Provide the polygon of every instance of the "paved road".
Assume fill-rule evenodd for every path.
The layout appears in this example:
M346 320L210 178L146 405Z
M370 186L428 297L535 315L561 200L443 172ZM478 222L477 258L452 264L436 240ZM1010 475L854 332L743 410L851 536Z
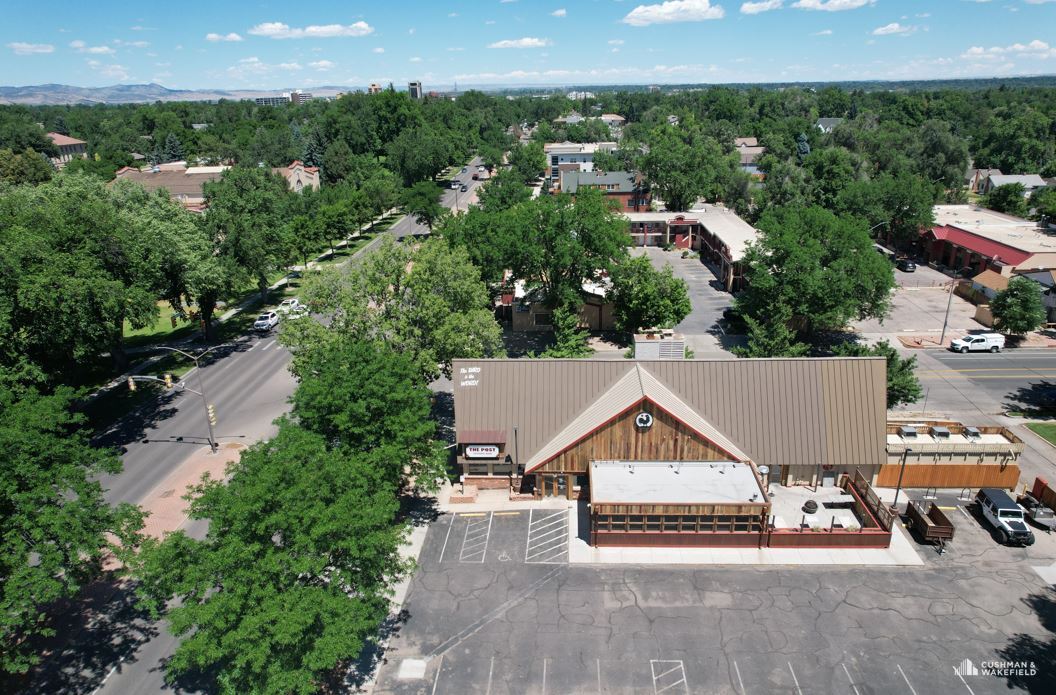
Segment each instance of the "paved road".
M445 188L441 196L440 204L445 208L453 209L457 206L459 210L466 210L469 205L476 202L476 193L482 182L473 180L472 176L476 172L476 168L482 164L482 160L477 156L466 167L465 173L460 171L453 177L468 187L466 192L457 191L450 188ZM389 231L392 235L401 240L408 236L426 234L430 231L426 226L416 222L412 216L406 216L394 224Z
M956 354L947 351L931 350L920 361L918 374L924 386L952 387L967 394L971 397L1014 408L1056 407L1056 350L1044 349L1014 349L995 354L987 353Z

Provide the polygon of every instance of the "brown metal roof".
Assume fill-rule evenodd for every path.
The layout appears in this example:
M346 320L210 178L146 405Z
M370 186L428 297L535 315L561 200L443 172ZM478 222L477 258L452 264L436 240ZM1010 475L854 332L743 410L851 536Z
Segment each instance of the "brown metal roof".
M512 443L514 425L518 427L517 453L522 464L549 448L586 410L605 411L596 402L629 374L641 369L760 465L879 465L885 460L886 368L883 358L814 358L810 359L768 359L656 361L549 360L455 360L453 364L456 435L460 442L468 430L503 429Z
M222 171L203 173L188 173L184 170L171 171L163 170L156 172L149 170L139 170L127 167L116 173L115 177L136 181L149 191L164 189L174 198L192 201L200 201L204 199L203 187L205 183L219 180L222 176Z

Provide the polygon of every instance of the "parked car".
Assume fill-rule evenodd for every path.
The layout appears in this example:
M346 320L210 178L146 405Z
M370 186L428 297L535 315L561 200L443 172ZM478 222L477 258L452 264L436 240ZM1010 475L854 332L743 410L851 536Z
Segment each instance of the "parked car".
M477 181L475 180L479 180L479 173L474 173L472 176L472 180Z
M450 188L453 190L457 189L462 185L460 181L457 179L455 179L451 181Z
M462 167L461 169L461 173L466 173L467 171L467 167Z
M915 272L917 266L913 261L907 258L902 258L897 261L896 266L899 270L909 273Z
M1000 351L1005 345L1005 336L995 333L986 333L984 334L967 335L961 338L956 339L951 342L950 350L955 352L966 353L972 351L987 351L995 353Z
M477 167L477 171L480 173L482 173L486 171L486 167L484 165L480 165Z
M269 311L259 315L253 326L253 330L261 332L266 332L271 330L279 323L279 316L277 312L273 311Z
M1029 546L1035 542L1034 533L1026 526L1024 509L1013 500L1006 491L994 488L981 488L977 494L976 500L979 504L982 515L991 526L995 529L1002 544L1011 544Z
M286 298L281 302L277 308L277 312L281 314L294 314L300 311L302 307L300 301L296 298Z
M468 185L464 184L460 186L460 192L467 192L468 190Z

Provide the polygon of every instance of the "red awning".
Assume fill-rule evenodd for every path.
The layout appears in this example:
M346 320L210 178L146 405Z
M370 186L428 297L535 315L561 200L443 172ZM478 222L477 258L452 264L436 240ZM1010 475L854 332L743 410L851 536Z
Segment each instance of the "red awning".
M930 235L937 240L943 240L973 252L986 258L999 260L1002 264L1017 266L1030 258L1033 254L981 236L950 225L932 227L922 233L925 235Z
M492 430L467 430L456 432L456 441L461 444L465 443L476 444L500 444L506 442L506 431L496 429Z

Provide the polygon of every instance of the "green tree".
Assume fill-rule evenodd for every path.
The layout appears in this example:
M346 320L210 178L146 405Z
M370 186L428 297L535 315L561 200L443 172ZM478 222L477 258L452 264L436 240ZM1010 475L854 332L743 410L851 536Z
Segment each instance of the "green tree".
M988 208L995 211L1019 217L1026 217L1028 213L1028 208L1024 184L1016 183L998 186L991 190L984 200L984 205Z
M562 359L576 359L590 357L594 352L587 342L588 332L580 326L580 317L574 301L558 301L552 312L555 342L545 350L540 356L545 358Z
M322 165L324 160L324 153L327 149L325 142L318 129L312 127L305 138L301 158L303 165L317 167Z
M482 208L489 212L496 212L508 209L520 203L527 201L531 196L531 192L514 170L500 170L478 190L479 203Z
M371 219L386 213L399 204L400 194L399 182L393 173L385 169L379 169L362 183L361 190L367 198Z
M43 395L32 389L16 391L0 384L0 446L4 452L4 465L0 467L0 578L0 670L21 674L40 661L40 653L29 639L55 634L48 621L48 610L57 601L74 598L82 588L101 576L103 561L109 551L124 557L123 549L136 545L143 515L133 505L108 506L98 476L120 472L120 461L112 452L91 446L82 415L72 413L74 392L60 387L53 395Z
M669 210L681 211L686 210L701 196L714 200L721 197L726 188L726 180L738 167L732 154L724 154L717 141L700 133L698 129L689 124L681 127L665 125L653 130L648 137L648 150L640 159L640 165L654 190L664 202Z
M749 247L745 258L747 286L738 302L747 316L764 323L772 323L784 308L790 309L792 325L806 338L819 331L842 329L850 319L870 317L881 318L886 314L894 282L892 265L874 250L865 222L856 218L836 215L819 207L801 208L785 208L767 211L756 224L761 232L758 241Z
M407 214L413 215L419 224L425 224L431 231L433 226L441 217L445 213L445 209L438 203L441 193L440 187L432 181L420 181L404 191L403 204Z
M614 317L618 328L624 332L635 333L644 328L670 328L681 322L690 312L692 308L685 281L674 277L670 264L666 264L662 271L655 270L646 256L636 256L618 265L612 275L613 290L611 298L614 308Z
M219 258L229 274L238 282L254 284L264 298L269 284L268 274L282 266L285 256L284 231L285 219L284 202L288 193L285 181L265 168L236 168L225 171L219 181L205 184L205 195L210 208L206 219L206 227L216 247Z
M1039 284L1028 278L1019 276L1011 278L1006 289L999 292L991 302L990 307L994 320L994 327L999 331L1014 335L1022 335L1038 329L1046 321L1046 312Z
M735 347L732 352L739 357L748 358L800 357L807 355L810 346L797 341L795 331L789 327L793 316L790 308L783 306L776 306L767 316L756 319L748 315L744 317L748 330L748 341L746 347Z
M1036 189L1031 195L1030 200L1030 206L1033 210L1036 219L1051 223L1056 221L1056 188L1050 187Z
M164 145L164 160L168 162L183 160L185 156L183 147L181 142L175 133L171 132L166 137Z
M885 339L872 347L855 343L844 343L836 348L835 354L848 357L883 357L886 361L887 387L887 408L891 409L903 404L913 403L919 400L923 391L915 372L917 361L915 356L904 358Z
M389 610L390 585L409 569L397 554L406 532L396 520L398 504L393 487L369 456L327 446L324 437L283 420L274 439L253 446L228 468L228 482L208 479L191 492L190 518L209 521L205 540L194 540L182 531L145 543L137 569L139 594L155 615L166 617L174 634L182 639L165 668L168 680L192 671L215 674L221 692L287 695L317 693L336 667L355 658L375 636Z
M543 174L547 167L547 163L542 143L536 142L530 142L511 148L509 155L509 163L512 171L524 183L530 183Z
M405 186L409 187L417 182L434 178L452 161L453 153L450 142L445 133L425 126L406 130L400 133L387 147L388 158L387 163L402 179Z
M326 148L321 159L321 164L323 177L328 183L335 184L344 180L351 174L353 154L351 149L343 139L337 139Z
M0 183L7 183L13 185L27 184L36 185L50 180L54 173L54 169L48 160L41 154L30 148L19 154L15 153L8 149L0 149Z
M840 192L835 202L836 209L841 212L856 215L866 220L877 237L887 236L900 242L911 242L918 239L920 230L934 225L934 189L925 181L916 176L905 174L894 176L884 174L873 180L852 182Z
M920 174L929 182L941 182L946 189L960 189L964 184L964 173L968 170L970 159L967 145L964 140L954 135L948 122L937 120L929 120L921 126L919 133L919 153L915 154L914 159L918 165Z
M856 156L842 147L833 147L813 151L803 161L803 167L806 172L812 188L812 200L826 209L835 210L837 198L843 189L858 179L859 162Z
M436 478L443 475L443 457L438 455L434 445L435 425L430 416L431 391L420 381L418 367L411 355L397 351L382 343L361 341L347 336L337 336L307 353L305 359L297 361L295 373L301 381L292 399L294 415L302 426L323 436L329 447L370 455L393 487L403 486L412 477L424 488L430 488Z

